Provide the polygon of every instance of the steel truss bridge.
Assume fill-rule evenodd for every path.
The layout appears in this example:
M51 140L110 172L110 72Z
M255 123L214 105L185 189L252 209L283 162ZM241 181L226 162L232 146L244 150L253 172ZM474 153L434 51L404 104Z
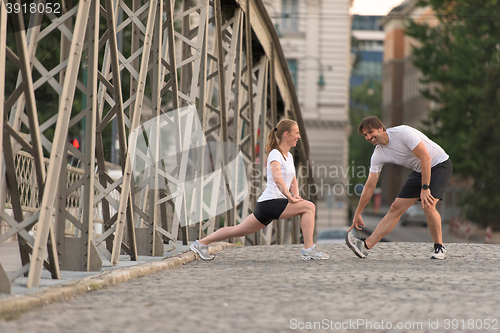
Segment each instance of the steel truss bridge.
M302 139L293 151L296 167L306 166L309 154L307 139L294 86L274 27L261 0L63 0L59 11L40 0L34 13L23 13L21 0L0 0L0 145L2 149L0 169L1 185L1 223L7 227L0 236L0 243L17 235L22 265L19 271L6 273L0 263L0 291L9 293L12 281L23 275L28 277L27 287L38 287L44 267L54 279L60 278L60 270L99 271L103 260L109 260L111 265L117 265L123 253L135 261L139 255L158 256L175 247L178 240L187 242L211 233L220 227L239 223L252 211L259 191L265 187L264 145L268 134L282 118L295 119L302 131ZM195 210L211 209L203 201L203 186L188 198L186 194L170 193L151 184L183 182L183 174L165 175L158 171L145 174L138 181L134 176L128 139L131 132L150 120L172 110L172 121L178 121L186 107L194 107L200 121L175 132L178 140L201 140L233 143L240 148L246 166L253 165L247 175L251 190L239 204L223 214L193 224L188 221ZM300 243L300 220L295 218L290 221L278 221L258 233L236 240L250 245ZM117 179L110 176L104 132L111 127L113 120L117 123L121 176ZM43 91L50 91L55 96L51 117L41 117L49 112L39 99ZM67 140L74 131L84 131L84 140L79 150ZM58 59L55 65L47 61L47 47L55 40L57 44L50 59ZM298 173L299 186L306 190L312 179ZM195 164L190 155L177 148L182 163ZM100 234L94 231L97 222L102 226ZM67 160L79 161L76 169ZM183 211L181 215L173 213L174 207Z

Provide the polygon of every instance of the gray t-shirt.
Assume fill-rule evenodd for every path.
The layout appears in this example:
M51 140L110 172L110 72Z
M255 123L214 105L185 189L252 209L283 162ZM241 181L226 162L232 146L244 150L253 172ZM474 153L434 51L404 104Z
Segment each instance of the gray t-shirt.
M413 170L417 172L421 172L421 166L420 159L411 151L422 141L424 143L431 158L431 167L432 167L447 160L449 157L441 147L432 141L421 132L409 126L402 125L386 129L389 138L389 142L386 146L378 144L375 148L371 158L370 172L377 173L381 172L382 168L385 163L390 163L400 165Z

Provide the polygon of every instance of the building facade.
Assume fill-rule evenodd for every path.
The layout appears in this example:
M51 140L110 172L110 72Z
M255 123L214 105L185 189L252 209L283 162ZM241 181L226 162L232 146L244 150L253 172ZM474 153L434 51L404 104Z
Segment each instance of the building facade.
M347 179L344 175L347 169L348 147L348 137L350 129L348 113L349 107L349 83L351 64L351 21L348 13L353 0L268 0L264 2L279 34L284 53L287 58L290 70L295 83L309 142L312 165L308 169L314 176L317 188L311 192L317 192L318 229L332 224L332 220L341 221L343 225L347 223L346 185Z

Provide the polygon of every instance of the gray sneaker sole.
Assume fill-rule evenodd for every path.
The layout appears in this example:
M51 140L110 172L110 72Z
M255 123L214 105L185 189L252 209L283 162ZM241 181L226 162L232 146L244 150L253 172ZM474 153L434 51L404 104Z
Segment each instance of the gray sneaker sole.
M215 259L215 255L212 255L212 257L206 258L204 258L204 257L198 249L192 245L190 245L190 249L196 254L203 260L209 261Z
M348 237L349 233L347 233L345 239L346 244L354 253L356 255L360 258L366 258L366 256L362 253L361 253L357 247L350 243L350 242Z
M301 254L301 259L304 260L327 260L330 258L322 258L314 257L307 255Z
M433 255L432 257L431 255L431 259L442 260L446 259L446 255L442 257L437 257Z

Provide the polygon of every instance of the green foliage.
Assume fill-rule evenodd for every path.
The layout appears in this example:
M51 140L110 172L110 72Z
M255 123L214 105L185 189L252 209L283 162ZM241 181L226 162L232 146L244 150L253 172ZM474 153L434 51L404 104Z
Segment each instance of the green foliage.
M355 168L354 178L352 172L348 172L351 176L351 183L355 184L360 183L364 184L368 175L370 160L374 146L365 140L363 136L357 133L357 128L362 119L368 116L381 116L382 96L382 86L381 82L373 80L367 80L361 85L355 88L351 92L351 98L350 117L351 133L349 137L349 166ZM365 168L366 172L361 172L361 167Z
M426 22L420 23L411 20L405 33L420 42L420 46L413 49L415 66L421 70L424 76L422 82L430 84L422 91L424 96L440 104L441 107L432 112L426 124L433 138L451 155L455 171L464 174L469 173L472 169L481 167L472 160L468 148L470 133L477 125L477 112L479 106L484 105L483 95L485 82L484 78L490 65L500 62L497 50L500 21L490 15L498 9L498 0L420 0L418 4L422 6L430 5L442 23L433 27Z
M498 207L500 207L500 196L497 189L500 188L500 179L499 175L500 167L500 130L500 84L500 65L489 68L485 81L484 107L478 108L477 113L477 125L472 131L469 144L471 151L471 156L481 168L473 169L470 175L474 178L474 185L472 190L466 197L466 212L468 217L472 220L480 223L484 226L491 225L496 228L500 228L500 217L498 214Z
M479 221L491 220L492 216L487 211L493 203L498 207L500 194L489 191L480 184L493 184L492 173L498 174L499 164L493 163L499 159L493 129L490 134L485 128L492 128L498 112L498 106L492 97L499 81L485 80L487 74L497 67L500 62L498 50L500 23L497 15L500 1L496 0L420 0L417 5L422 7L431 6L440 22L433 27L426 22L410 21L405 33L418 41L418 46L413 48L414 64L423 73L425 86L421 93L427 98L437 103L440 107L433 110L425 123L429 136L445 149L450 156L454 166L454 173L475 179L474 191L468 204L467 214L469 218Z
M95 291L101 289L101 285L95 282L92 282L90 286L89 285L89 290L91 290Z

